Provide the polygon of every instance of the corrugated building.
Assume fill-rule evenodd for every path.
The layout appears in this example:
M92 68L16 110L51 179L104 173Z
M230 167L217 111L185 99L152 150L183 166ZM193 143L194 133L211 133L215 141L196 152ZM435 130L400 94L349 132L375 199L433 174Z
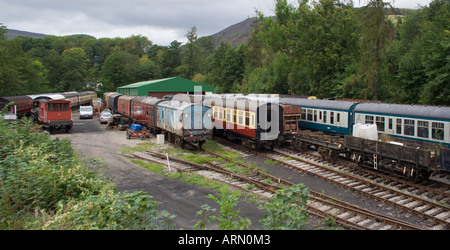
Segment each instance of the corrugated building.
M145 96L149 96L159 98L161 98L167 95L184 94L190 93L191 94L197 93L201 91L203 95L204 94L209 94L214 93L214 88L210 86L192 81L184 78L177 77L155 80L141 82L128 85L117 88L117 92L124 95Z

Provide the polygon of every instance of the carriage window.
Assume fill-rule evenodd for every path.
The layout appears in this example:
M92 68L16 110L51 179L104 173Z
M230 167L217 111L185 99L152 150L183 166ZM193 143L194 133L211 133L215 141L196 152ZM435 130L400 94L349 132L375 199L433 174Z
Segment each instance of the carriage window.
M306 112L307 110L306 109L302 109L301 112L301 120L306 120Z
M223 118L223 109L221 108L220 107L218 111L219 113L219 120L222 120Z
M396 132L398 134L402 134L402 119L397 119Z
M313 119L313 110L308 110L307 113L307 119L308 121L312 121Z
M334 116L335 112L330 112L330 124L334 124Z
M245 112L245 125L248 126L250 125L250 121L249 112Z
M322 111L320 111L319 114L319 120L322 120Z
M367 116L366 114L365 124L374 124L374 117L372 116Z
M49 112L53 112L54 110L54 104L50 103L49 105L48 103L48 110Z
M389 130L392 130L393 128L393 119L390 118L389 120L388 127L389 125Z
M231 120L231 114L232 110L228 110L226 113L226 119L229 123Z
M381 117L377 116L376 119L377 130L383 132L385 131L385 117Z
M213 110L214 112L213 117L214 119L217 118L217 107L214 107Z
M425 121L418 121L417 131L417 135L418 137L427 138L429 137L429 122Z
M254 128L255 124L255 114L251 114L251 127Z
M444 123L433 122L432 125L432 138L435 139L440 140L444 140Z
M337 113L337 123L340 123L340 113Z
M317 110L314 110L314 121L317 122Z
M241 124L242 126L243 122L243 112L241 111L239 111L239 119L238 117L239 121L238 119L238 124Z
M233 121L231 122L236 123L237 119L237 110L234 110L233 113L234 113L233 116Z
M323 114L323 122L326 123L327 123L327 111L324 111Z
M404 121L404 135L407 135L414 136L415 125L415 121L414 120L410 120L406 119Z

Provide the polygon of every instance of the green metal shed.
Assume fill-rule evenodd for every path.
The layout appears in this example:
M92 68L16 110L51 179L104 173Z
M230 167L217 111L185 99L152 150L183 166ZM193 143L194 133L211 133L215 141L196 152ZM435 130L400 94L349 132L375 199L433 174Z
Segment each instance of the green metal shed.
M214 93L214 88L210 86L195 82L184 78L178 77L170 78L155 80L141 82L128 85L117 88L117 92L125 95L146 96L151 96L161 98L166 95L176 94L183 93L192 93L201 91L204 94L210 93Z

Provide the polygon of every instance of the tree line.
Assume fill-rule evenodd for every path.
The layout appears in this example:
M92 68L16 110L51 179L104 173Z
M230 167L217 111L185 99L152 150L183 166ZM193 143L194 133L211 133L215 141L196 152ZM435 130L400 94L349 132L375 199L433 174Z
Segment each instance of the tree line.
M7 40L3 36L6 27L0 28L0 95L15 95L56 91L78 91L92 88L95 83L102 83L100 91L113 91L120 86L141 81L177 76L214 86L217 92L268 93L314 96L321 98L364 99L398 103L416 103L438 105L450 105L449 56L450 42L449 21L450 0L434 0L426 7L406 13L392 8L391 4L382 0L367 0L365 7L355 9L351 0L321 0L315 1L299 0L297 5L290 4L285 0L275 0L275 17L266 17L258 12L254 29L247 43L236 47L223 43L218 46L212 37L198 38L196 26L188 31L186 45L174 40L169 46L154 45L148 38L140 35L126 38L105 38L97 39L84 35L59 37L49 36L42 39L23 37Z

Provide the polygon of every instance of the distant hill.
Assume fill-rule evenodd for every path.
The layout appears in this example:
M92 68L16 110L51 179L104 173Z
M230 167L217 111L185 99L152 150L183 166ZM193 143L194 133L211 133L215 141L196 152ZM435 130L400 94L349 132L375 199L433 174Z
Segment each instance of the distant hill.
M233 25L211 36L216 39L216 48L222 42L229 44L236 47L243 43L247 42L250 36L252 31L255 26L259 21L257 18L248 18L248 19Z
M6 31L5 36L8 39L13 39L16 37L20 36L38 38L43 38L48 35L43 34L30 32L17 30L13 29L7 29L7 33Z

